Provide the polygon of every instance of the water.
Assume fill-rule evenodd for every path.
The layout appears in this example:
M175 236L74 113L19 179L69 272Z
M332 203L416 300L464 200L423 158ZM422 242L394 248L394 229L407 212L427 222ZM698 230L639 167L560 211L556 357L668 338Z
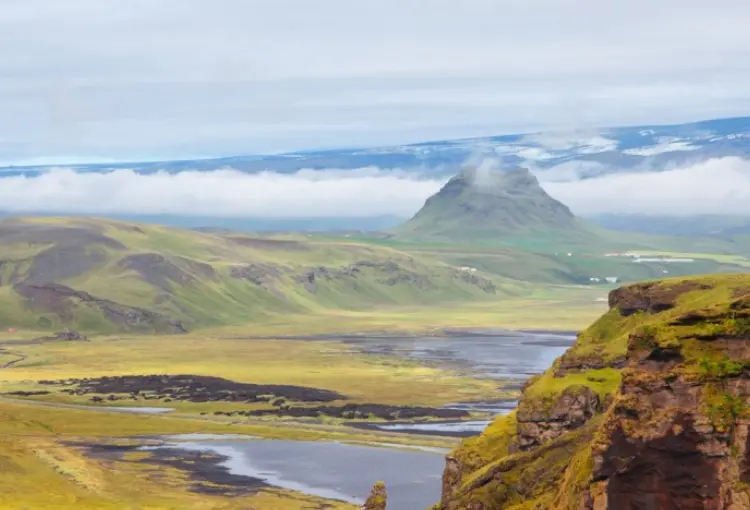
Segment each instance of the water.
M381 480L386 483L389 495L388 510L412 510L429 507L439 499L445 452L438 450L394 448L320 441L314 442L247 438L239 439L235 436L185 435L168 438L166 445L146 448L176 448L209 452L223 456L222 466L232 474L261 480L270 485L321 497L362 504L375 481ZM543 372L574 342L574 335L543 332L502 332L490 335L458 335L449 337L389 338L351 338L343 340L367 352L393 355L418 360L428 365L457 369L476 376L515 380L519 384L532 375ZM385 431L462 436L479 434L487 425L489 420L420 423L412 422L365 424L369 427ZM445 407L486 412L491 415L504 414L515 408L516 402L509 400L449 404Z
M135 406L131 407L100 406L99 406L75 406L77 407L102 411L108 411L129 413L142 414L160 414L170 412L174 410L173 408Z
M375 481L382 480L388 485L388 510L413 510L427 507L435 503L440 493L444 459L442 452L399 449L320 441L300 441L249 439L243 440L216 439L185 441L185 437L176 436L162 446L149 446L142 449L174 448L215 453L226 458L221 464L232 474L245 476L264 481L270 485L321 497L362 505Z
M515 380L518 385L530 377L543 372L552 365L555 359L563 354L575 340L575 333L536 331L497 331L480 334L466 334L456 333L452 336L443 337L387 338L367 338L347 339L348 342L367 352L401 357L420 361L431 366L456 369L475 376L503 380ZM358 425L363 428L369 428L383 431L458 436L462 437L479 434L489 424L489 420L451 421L426 423L410 422ZM517 407L517 400L497 400L481 402L461 402L450 404L444 407L486 413L495 416L507 414Z
M393 338L372 338L352 339L346 340L367 352L399 356L424 362L431 365L467 370L476 376L497 379L513 379L524 380L549 368L555 359L564 353L575 340L575 335L567 333L508 331L502 334L437 337Z

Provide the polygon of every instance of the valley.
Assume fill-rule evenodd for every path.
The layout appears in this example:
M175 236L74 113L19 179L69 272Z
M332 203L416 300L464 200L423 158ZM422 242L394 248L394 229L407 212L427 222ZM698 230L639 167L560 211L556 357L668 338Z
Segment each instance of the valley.
M390 510L416 510L441 501L443 510L508 508L525 500L547 504L561 497L570 458L576 459L619 384L626 359L620 329L673 308L716 329L712 313L725 305L741 312L748 266L745 239L673 238L612 233L586 223L546 194L529 172L519 171L478 186L471 171L459 174L407 224L388 232L244 233L213 229L194 230L93 218L12 218L0 221L0 499L0 504L39 505L42 500L61 508L118 508L123 501L149 508L351 509L363 503L372 484L381 479L390 490ZM677 277L675 290L643 295L615 289L632 281ZM507 490L496 473L540 479L539 493L519 482ZM556 458L541 475L536 470L548 448ZM710 280L685 281L697 273L714 273ZM578 485L563 497L576 498L584 489ZM565 407L582 405L573 417L565 415ZM45 484L42 491L30 492L30 484ZM132 483L139 485L138 495L127 492ZM690 301L674 301L684 293Z

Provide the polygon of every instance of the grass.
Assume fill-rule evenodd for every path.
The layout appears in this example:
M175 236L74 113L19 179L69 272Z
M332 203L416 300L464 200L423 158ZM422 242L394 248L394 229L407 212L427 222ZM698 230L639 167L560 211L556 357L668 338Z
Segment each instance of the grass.
M478 283L469 281L452 265L426 254L405 252L393 247L339 240L317 240L306 236L267 238L256 238L243 235L222 235L151 225L138 225L106 220L64 218L29 218L8 223L28 242L0 245L0 258L11 261L2 266L2 281L23 281L43 250L56 247L64 255L67 243L75 243L97 251L105 257L98 263L52 280L124 306L143 308L183 322L189 330L226 325L240 325L264 320L275 314L302 314L341 310L362 311L381 306L428 306L495 301L527 294L532 285L492 275L474 275L478 282L489 276L494 280L495 292L486 292ZM67 326L93 333L122 331L157 332L147 321L135 325L114 321L94 303L62 298L57 305L29 306L10 284L0 287L0 328L59 328ZM122 261L128 257L142 254L161 255L162 262L152 262L139 272L123 267ZM232 269L251 265L263 274L264 284L232 276ZM314 269L318 271L311 288L304 287L300 279ZM44 260L46 274L56 274L55 258L48 255ZM68 226L67 241L58 241L54 229ZM91 237L110 240L108 245L92 244ZM47 227L41 232L27 227ZM111 243L120 243L126 248L118 249ZM354 271L347 269L362 262Z
M235 381L262 384L290 384L339 391L355 401L395 404L439 405L458 400L482 399L497 393L498 387L492 382L455 375L439 369L425 367L413 362L358 354L339 343L280 340L253 340L214 338L195 335L187 337L137 337L125 339L107 338L95 339L86 343L64 342L27 346L21 349L28 356L28 360L0 373L5 384L44 379L59 379L134 374L172 374L217 375ZM70 398L55 397L59 401L70 401Z
M133 461L116 461L90 457L71 445L70 441L91 443L111 437L155 434L200 432L257 434L259 427L223 424L204 421L90 412L4 402L0 402L0 508L60 508L64 509L83 508L216 509L290 510L302 508L317 509L324 500L287 491L265 490L254 495L231 497L190 492L192 482L184 471L162 466L156 467ZM330 508L338 510L353 509L353 505L330 502ZM284 438L283 429L278 428L266 431ZM308 434L308 438L315 438L315 434Z

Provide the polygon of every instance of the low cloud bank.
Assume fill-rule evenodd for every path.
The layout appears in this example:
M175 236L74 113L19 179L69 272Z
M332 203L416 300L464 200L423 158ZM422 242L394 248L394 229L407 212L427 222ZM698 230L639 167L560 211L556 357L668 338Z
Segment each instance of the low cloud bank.
M303 171L292 174L280 174L269 172L250 174L228 169L207 172L187 171L174 174L163 172L147 175L138 174L130 170L119 170L106 173L86 173L65 169L57 169L43 175L31 177L16 176L0 178L0 209L14 213L44 212L86 214L158 214L199 215L223 217L267 217L272 218L317 217L360 217L385 215L408 216L420 208L426 198L438 191L444 181L413 178L400 171L384 171L374 168L365 168L357 170Z
M710 214L750 215L750 160L734 157L723 157L687 166L658 172L616 173L588 179L578 179L561 182L542 182L543 186L548 193L568 206L578 215L592 215L610 213L663 215L687 215ZM576 172L568 167L569 176L576 176Z
M55 213L105 215L112 214L158 214L269 218L411 216L445 183L446 179L431 179L402 170L386 170L370 167L354 170L303 170L293 174L264 173L249 174L230 169L205 172L186 171L175 174L161 172L144 176L128 169L102 173L79 172L69 169L59 169L34 177L12 176L0 177L0 210L16 214L33 213ZM573 164L536 172L547 192L570 207L576 214L585 216L610 213L669 215L719 214L750 215L750 160L734 157L726 157L657 172L639 171L582 178L596 170L586 163L580 169ZM480 169L493 166L491 162L479 161Z

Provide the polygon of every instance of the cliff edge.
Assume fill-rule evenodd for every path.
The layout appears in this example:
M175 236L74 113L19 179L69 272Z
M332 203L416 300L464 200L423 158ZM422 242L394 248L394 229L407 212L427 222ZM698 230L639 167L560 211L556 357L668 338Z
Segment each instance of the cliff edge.
M750 287L749 275L723 275L642 283L617 289L609 294L610 310L579 336L577 341L548 371L528 382L516 411L495 420L479 437L468 439L447 457L441 501L434 510L569 510L622 510L636 508L734 510L750 508Z

